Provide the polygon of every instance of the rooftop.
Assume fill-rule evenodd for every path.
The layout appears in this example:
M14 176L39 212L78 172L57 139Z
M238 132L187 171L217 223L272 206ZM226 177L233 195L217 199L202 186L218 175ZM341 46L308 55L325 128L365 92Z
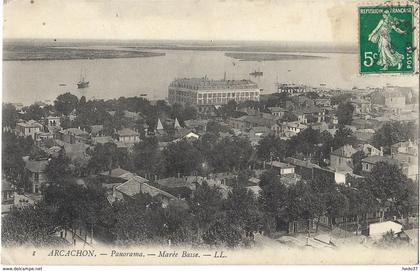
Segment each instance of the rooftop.
M353 154L357 152L357 150L350 145L345 145L331 152L331 154L339 156L344 157L350 158Z
M26 160L25 163L25 168L32 172L41 173L41 172L45 172L45 170L49 162L47 161L49 160Z
M246 89L252 89L258 88L257 84L251 81L246 79L238 80L213 80L206 77L200 78L186 78L176 79L170 83L170 87L177 87L186 88L192 90L212 90L216 91L218 90L233 89L239 89L237 88Z
M83 135L87 135L88 133L78 128L70 128L62 130L61 129L60 133L65 134L72 134L78 136Z
M362 158L362 162L370 163L371 164L375 164L379 162L385 162L391 164L398 165L401 163L397 160L392 158L393 157L387 156L382 156L377 155L373 156L370 156L363 159Z
M39 123L33 120L30 120L26 122L20 122L16 124L16 125L27 128L42 128L42 125Z
M138 136L139 134L135 131L129 128L124 128L120 130L116 133L120 136Z
M286 162L294 165L297 166L309 168L321 168L318 165L314 164L307 160L302 160L295 158L291 157L287 157L285 160Z
M105 176L109 176L113 178L121 178L119 177L127 173L131 173L128 171L120 168L116 168L111 170L111 174L109 171L105 171L101 173L100 174L100 175Z
M290 164L283 163L278 161L272 161L271 164L273 167L280 168L294 168L294 166Z

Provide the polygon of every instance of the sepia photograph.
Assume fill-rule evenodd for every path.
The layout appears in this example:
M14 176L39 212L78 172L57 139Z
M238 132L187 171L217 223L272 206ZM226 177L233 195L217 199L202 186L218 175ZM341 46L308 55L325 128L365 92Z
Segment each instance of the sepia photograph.
M228 265L418 265L419 183L418 158L419 122L419 1L303 0L294 1L280 0L140 0L3 0L1 178L1 262L3 266L53 266Z

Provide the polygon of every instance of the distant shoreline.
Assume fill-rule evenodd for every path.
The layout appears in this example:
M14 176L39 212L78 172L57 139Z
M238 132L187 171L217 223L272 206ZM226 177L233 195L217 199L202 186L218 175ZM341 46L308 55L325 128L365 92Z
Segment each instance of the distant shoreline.
M119 49L112 50L108 49L104 50L100 49L81 49L57 48L38 46L5 46L3 52L3 61L44 61L67 60L96 59L107 59L130 58L137 58L152 57L165 56L165 53L137 51L133 50L117 50Z
M295 54L273 53L225 53L225 56L241 61L272 61L293 60L305 60L320 59L324 59L328 57L320 56L307 55Z

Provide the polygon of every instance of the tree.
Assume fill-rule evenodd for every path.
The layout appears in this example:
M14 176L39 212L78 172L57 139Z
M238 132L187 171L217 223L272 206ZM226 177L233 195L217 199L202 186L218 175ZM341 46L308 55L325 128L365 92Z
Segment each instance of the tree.
M268 161L272 159L272 158L281 160L285 158L286 154L287 144L287 142L279 138L274 135L268 135L260 140L258 145L257 148L257 156L261 159Z
M201 165L203 161L202 155L196 147L191 143L186 140L182 140L175 143L170 143L162 152L163 159L164 161L165 171L168 176L174 176L179 173L186 175L190 175L195 172L201 170Z
M60 151L59 155L50 159L48 164L45 170L46 175L48 180L58 185L62 184L65 178L69 173L69 168L70 160L69 158L65 156L64 151Z
M220 132L228 132L229 130L229 129L221 125L219 122L215 121L209 121L206 126L206 130L207 134L210 133L218 136Z
M24 168L25 164L22 157L29 154L30 149L32 149L33 145L33 141L31 138L27 139L23 138L19 138L15 135L5 131L2 135L2 172L8 181L9 181L19 189L23 190L25 187Z
M247 232L256 231L262 228L261 222L263 217L263 213L259 210L255 194L244 187L235 186L229 194L224 204L224 208L226 211L228 219L232 225L236 225L238 229L244 230Z
M36 120L38 121L47 116L48 112L49 111L45 110L42 108L37 104L33 104L26 108L24 108L26 112L23 117L23 119L28 120Z
M203 233L203 239L206 244L217 246L222 246L233 247L238 246L242 239L240 230L229 222L229 221L226 217L222 217L217 219L214 223L212 223L208 230Z
M358 151L352 155L353 171L353 173L360 175L362 172L362 160L368 156L362 151Z
M8 214L2 218L2 241L4 245L19 246L26 244L30 244L35 246L58 245L57 239L54 238L54 233L58 231L59 229L56 222L55 214L51 208L42 203L34 206L30 206L20 209L14 209Z
M324 176L320 175L322 176L317 176L308 182L313 191L317 192L318 193L326 193L334 191L336 188L336 184L334 179L328 176Z
M342 125L350 125L352 121L353 117L353 113L354 109L353 105L348 102L344 103L340 103L337 108L337 112L336 112L338 120L338 123Z
M236 117L235 113L237 109L237 105L236 101L232 100L229 100L227 104L221 106L219 110L218 111L219 115L224 119L227 119L231 117Z
M259 198L259 202L263 209L270 216L274 217L276 222L276 228L278 229L285 220L287 215L287 189L285 185L281 182L279 177L276 171L271 170L263 173L260 178L261 180L259 184L262 190L260 192Z
M349 206L347 215L359 218L365 217L364 215L370 212L378 210L378 202L375 198L371 193L370 190L363 186L356 187L350 187L343 185L339 185L339 192L345 195L348 200Z
M377 162L373 168L368 177L367 184L368 182L369 189L374 197L380 200L382 206L386 206L386 202L390 202L390 212L402 216L405 208L403 203L406 199L409 186L410 188L410 182L407 178L402 172L398 165L392 164L385 162Z
M298 154L302 154L306 156L314 156L317 152L319 146L318 146L321 142L321 135L319 131L310 127L300 132L296 135L291 138L287 145L287 156L292 156Z
M66 116L70 114L73 110L77 108L78 102L79 102L77 96L74 95L68 92L58 96L54 102L54 104L56 111Z
M16 109L12 104L8 103L4 104L3 103L2 112L2 121L3 127L15 128L16 122L18 117Z
M318 194L307 184L302 181L299 181L295 184L290 186L288 190L288 196L287 207L288 215L290 220L309 219L319 218L320 216L324 214L324 206L319 194Z
M210 162L213 167L217 171L221 172L226 171L233 171L243 169L247 167L250 161L251 156L253 152L253 148L248 139L244 138L236 137L231 138L224 138L217 143L212 152Z
M31 151L29 157L29 159L34 160L47 159L48 157L48 155L44 150L37 146L34 146Z
M210 187L206 181L201 184L197 184L194 192L194 196L190 200L190 204L191 212L194 216L198 226L202 229L206 228L213 222L220 212L222 207L222 195L217 187Z
M342 94L334 95L335 96L331 97L331 103L332 105L336 105L345 103L354 96L352 95L354 94L347 93Z
M373 145L378 148L382 146L384 147L384 153L390 153L390 147L394 144L400 142L417 139L417 127L414 123L408 122L410 123L396 122L388 122L383 125L375 134L373 138Z
M333 143L332 141L333 149L336 149L341 147L345 145L351 145L355 143L356 142L356 138L354 137L353 133L350 129L340 125L334 136Z
M161 154L159 150L158 139L155 137L147 137L142 141L134 145L132 156L133 160L133 165L136 171L137 172L142 175L154 174L158 175L162 173L163 163Z
M186 120L196 119L198 114L197 108L193 106L189 105L186 105L184 109L183 118L184 122Z
M281 121L282 122L290 122L297 121L298 119L298 117L291 112L290 111L286 111L284 115L282 116Z
M92 172L97 173L102 171L111 170L118 166L123 167L127 169L131 169L131 163L128 154L127 150L125 149L118 148L116 144L112 142L102 144L97 144L93 150L89 150L88 153L91 157L88 163L88 167Z
M153 234L147 222L147 219L145 213L146 209L146 205L143 201L135 200L129 203L127 202L117 202L114 204L113 211L111 214L111 217L114 222L110 228L112 234L116 243L122 245L122 244L126 245L143 244L152 239L153 238Z

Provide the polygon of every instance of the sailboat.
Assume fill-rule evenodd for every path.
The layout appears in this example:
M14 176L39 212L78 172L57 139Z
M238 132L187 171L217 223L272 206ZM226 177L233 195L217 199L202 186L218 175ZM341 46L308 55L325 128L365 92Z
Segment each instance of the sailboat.
M81 71L80 79L78 83L77 82L78 89L87 88L89 85L89 81L86 81L86 74L82 74L82 73Z

